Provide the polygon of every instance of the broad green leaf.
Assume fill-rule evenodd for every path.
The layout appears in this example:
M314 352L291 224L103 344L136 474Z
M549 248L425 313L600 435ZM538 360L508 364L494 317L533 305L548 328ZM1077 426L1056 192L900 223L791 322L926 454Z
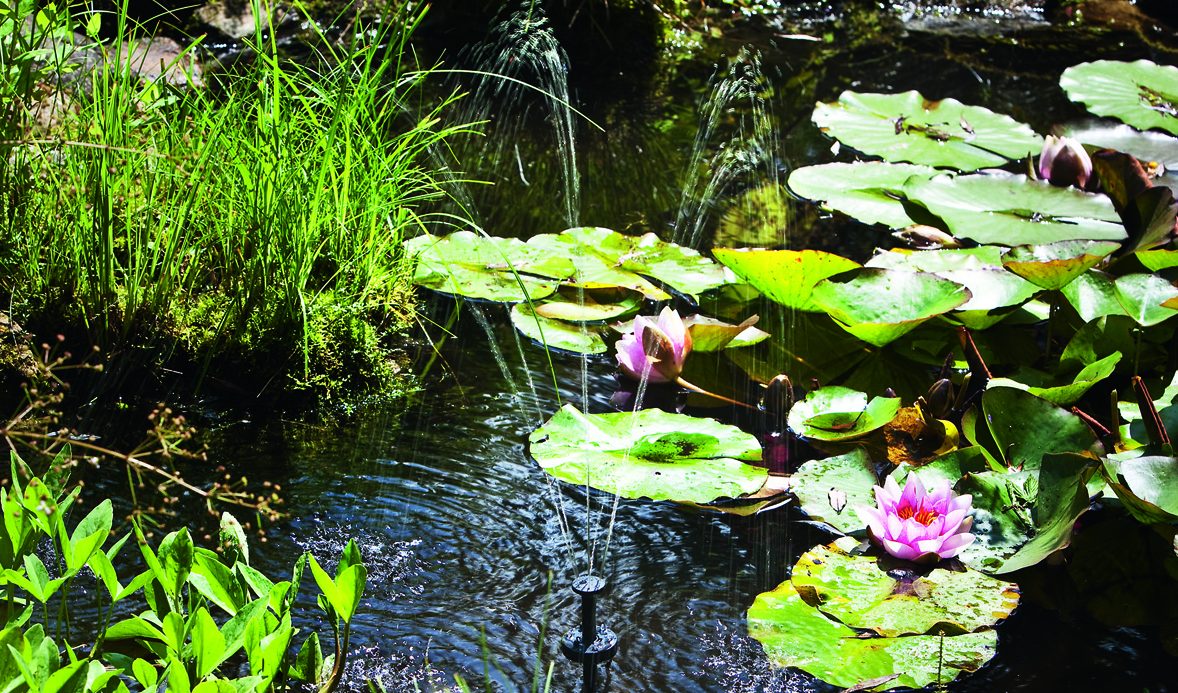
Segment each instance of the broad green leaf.
M1059 290L1119 248L1121 244L1110 241L1080 241L1071 240L1038 245L1017 246L1010 249L1004 256L1003 265L1010 271L1047 290Z
M608 352L608 347L602 336L604 329L597 326L573 323L541 316L537 314L532 307L525 303L513 305L510 313L512 324L525 336L551 348L581 354L602 354Z
M1153 249L1151 250L1139 250L1135 254L1139 261L1148 269L1154 272L1175 267L1178 267L1178 250Z
M874 632L886 638L934 633L941 629L948 635L972 632L995 625L1009 616L1019 604L1018 585L996 579L974 570L955 571L937 567L927 572L915 573L911 570L883 568L876 557L849 553L836 544L812 548L800 557L791 574L793 586L806 602L845 625Z
M829 313L844 329L872 345L883 346L910 331L926 320L959 307L972 298L968 290L959 284L932 274L878 269L864 269L854 273L823 280L813 288L813 301Z
M555 292L560 281L574 273L573 261L566 255L526 246L521 240L483 236L467 231L459 231L442 238L425 235L406 241L406 251L417 260L413 283L432 289L469 298L506 302L540 299Z
M992 630L955 636L908 636L896 638L860 638L857 631L828 618L801 598L789 580L772 591L758 595L748 612L750 635L761 643L772 666L798 668L830 684L841 687L855 686L865 682L885 681L869 688L876 690L902 687L921 688L934 683L947 683L963 672L976 671L995 655L998 635Z
M350 623L358 608L366 585L367 570L363 563L349 566L340 572L335 581L338 590L339 604L336 611L346 623Z
M1105 121L1092 121L1083 125L1064 126L1062 134L1098 149L1111 149L1131 155L1143 163L1156 162L1162 164L1166 171L1178 170L1178 138L1159 132L1142 131L1124 124L1112 125Z
M901 270L928 272L965 286L970 292L971 299L958 308L956 317L961 318L961 312L979 313L965 317L971 324L986 320L981 313L1002 308L1018 305L1030 299L1037 291L1036 287L1022 278L1004 270L1001 257L1001 249L994 246L980 246L968 249L947 249L904 252L895 250L878 252L866 263L867 267ZM1000 320L1002 316L996 316L986 327Z
M230 615L234 615L245 602L245 597L231 570L222 563L215 553L198 548L192 570L188 577L188 582L204 596Z
M191 645L196 665L197 678L202 679L212 673L225 657L225 639L207 610L202 607L195 612L192 617L191 636Z
M118 622L107 629L104 637L108 640L133 639L143 639L156 640L162 642L166 640L164 633L155 625L138 616L134 616Z
M144 659L138 658L133 661L132 670L134 677L145 691L155 690L159 679L159 671L147 661Z
M878 482L874 466L865 450L858 448L850 453L828 458L808 461L802 464L790 478L789 490L797 497L801 508L812 520L823 523L844 534L861 534L866 526L856 513L854 508L865 505L873 508L876 503L873 489ZM841 494L832 502L832 490Z
M636 292L618 289L585 290L563 289L558 294L532 306L535 313L547 318L572 322L599 322L622 319L638 312L642 306L642 296Z
M1109 484L1131 513L1142 522L1155 523L1178 521L1178 458L1165 456L1143 456L1135 458L1107 461L1104 468Z
M1054 404L1062 406L1069 405L1080 399L1095 384L1111 375L1122 358L1122 353L1118 351L1087 365L1075 376L1070 384L1054 386L1033 386L1024 384L1010 378L993 378L988 384L988 388L1003 387L1011 387L1023 390Z
M992 172L984 174L954 176L940 175L928 180L913 179L905 188L905 194L944 220L953 235L982 243L1012 246L1039 245L1068 240L1124 240L1127 234L1111 201L1103 195L1082 192L1073 188L1060 188L1043 181L1033 181L1021 175Z
M841 212L867 224L881 224L894 228L903 228L916 223L905 211L902 197L905 181L914 176L929 178L937 172L932 167L881 162L858 162L854 163L834 163L798 168L791 172L787 184L797 196L815 201L824 208Z
M1089 507L1089 498L1085 483L1096 463L1095 458L1075 453L1045 454L1038 472L1037 492L1031 512L1034 523L1034 534L1017 552L1003 562L997 573L1008 573L1035 565L1056 551L1068 545L1076 521Z
M1109 274L1095 270L1090 270L1081 274L1061 289L1063 295L1086 323L1110 315L1125 315L1124 309L1116 296L1114 280Z
M305 640L297 655L291 670L291 675L298 680L308 683L318 683L323 675L323 668L324 662L322 650L317 633L313 631L309 637Z
M1178 297L1178 287L1160 276L1152 274L1131 274L1117 278L1115 282L1115 294L1126 314L1142 326L1150 327L1178 314L1173 310L1163 306L1165 302Z
M950 167L965 171L1006 164L1008 160L1023 158L1042 149L1042 138L1026 125L981 107L965 105L955 99L929 100L916 91L893 94L859 93L844 91L837 102L817 104L811 118L819 128L845 145L892 162L907 162L937 167Z
M77 525L69 538L68 551L66 556L67 568L71 574L75 573L83 567L94 551L104 544L110 533L113 522L113 508L110 499L106 499L97 506Z
M816 284L829 277L860 267L859 263L834 254L815 250L804 251L717 248L712 251L716 259L772 300L784 306L805 311L822 311L821 307L812 302L812 293Z
M615 254L601 254L595 248L584 245L578 237L566 231L560 234L542 234L531 237L527 242L532 251L558 256L568 257L573 264L573 270L564 283L564 289L583 289L588 291L609 290L626 290L639 293L648 300L663 301L671 298L670 294L649 280L621 264ZM609 234L617 234L607 229L601 229Z
M336 613L338 615L344 603L344 599L339 588L333 579L319 564L313 555L308 555L309 561L313 576L316 582L327 602Z
M999 387L985 391L981 403L996 449L990 451L997 460L1005 460L1009 467L1031 470L1037 470L1045 455L1050 453L1085 452L1099 454L1102 449L1090 427L1078 416L1041 398L1015 388Z
M1068 67L1061 75L1060 84L1071 100L1082 103L1094 114L1114 117L1141 130L1160 129L1178 135L1178 68L1142 60L1131 62L1100 60Z
M771 335L753 326L758 320L756 315L738 324L732 324L697 314L685 319L685 323L692 338L692 348L694 352L712 352L730 348L737 348L754 345L768 339Z
M653 409L619 413L585 414L566 404L548 421L530 435L530 453L547 473L567 483L589 486L629 498L647 497L656 500L677 500L705 503L724 497L734 497L755 492L763 486L768 476L765 469L747 464L761 460L761 448L755 437L716 420L669 413Z
M159 545L158 558L162 573L157 573L157 578L168 594L173 597L177 597L187 580L193 564L194 556L194 548L188 529L184 528L166 535Z
M1139 343L1135 334L1138 328L1131 319L1123 315L1114 315L1099 318L1087 323L1075 334L1062 353L1060 359L1060 368L1074 368L1088 365L1119 351L1126 354L1135 354Z
M818 440L837 441L861 437L888 424L898 414L901 404L900 398L876 397L869 400L867 394L839 386L827 386L809 392L804 399L794 404L787 417L789 428L797 435Z
M1003 248L996 246L979 246L974 248L952 249L916 250L895 249L889 250L878 250L864 266L868 267L938 273L949 271L1002 269Z

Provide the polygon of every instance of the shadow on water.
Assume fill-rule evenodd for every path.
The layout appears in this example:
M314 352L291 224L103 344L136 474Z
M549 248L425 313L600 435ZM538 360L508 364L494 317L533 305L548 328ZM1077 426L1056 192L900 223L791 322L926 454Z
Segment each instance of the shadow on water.
M609 691L781 691L828 690L805 675L771 671L760 647L746 633L745 612L754 596L781 582L801 552L829 538L790 508L750 518L719 517L657 502L614 501L613 497L552 482L526 454L527 435L565 401L595 412L608 411L616 384L612 360L551 356L517 337L500 306L467 306L445 341L424 386L405 413L367 412L355 421L325 428L279 421L225 425L213 436L211 460L282 484L290 514L254 552L257 567L281 575L301 549L330 558L354 535L369 565L369 588L353 635L357 650L345 684L353 690L378 677L391 692L449 688L454 674L507 691L526 690L553 665L553 691L576 690L580 671L559 657L558 638L575 625L576 600L568 587L611 531L609 554L598 561L611 587L600 603L601 619L621 636ZM582 223L663 235L706 247L718 236L726 244L784 245L860 252L886 241L878 230L825 218L780 196L782 176L793 166L833 160L829 144L808 121L814 101L835 99L841 90L898 91L912 88L1009 113L1041 130L1079 114L1055 85L1060 69L1082 59L1173 56L1125 34L1076 31L1031 14L1010 27L984 31L857 8L837 15L804 7L706 41L693 59L679 62L611 58L593 67L594 22L637 20L627 31L649 32L651 18L640 9L546 17L478 12L479 3L440 3L421 48L455 60L451 67L510 75L548 92L548 97L468 74L475 118L488 118L488 140L458 146L469 177L494 183L470 189L470 202L488 233L524 237ZM1028 601L1002 630L998 658L982 671L953 685L953 690L1167 690L1173 662L1149 630L1100 626L1088 618L1061 614ZM604 133L552 106L550 95L572 103L604 127ZM429 309L444 314L453 304L433 296ZM446 46L483 45L460 56ZM520 59L503 53L504 37Z

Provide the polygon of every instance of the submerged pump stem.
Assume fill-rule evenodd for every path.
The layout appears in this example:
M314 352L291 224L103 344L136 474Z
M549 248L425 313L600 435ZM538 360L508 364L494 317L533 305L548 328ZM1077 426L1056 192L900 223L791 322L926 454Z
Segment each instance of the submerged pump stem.
M597 665L610 662L618 650L618 639L615 633L604 626L598 626L596 619L596 597L603 592L606 586L605 579L589 574L578 577L572 584L572 590L582 598L580 628L569 631L562 639L561 648L566 657L575 662L581 662L583 673L582 693L596 693L598 678Z

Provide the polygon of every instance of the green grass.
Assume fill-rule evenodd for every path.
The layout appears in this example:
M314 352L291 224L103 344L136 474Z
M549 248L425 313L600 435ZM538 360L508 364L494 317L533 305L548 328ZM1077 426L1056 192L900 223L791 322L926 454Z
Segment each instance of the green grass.
M1 100L16 112L0 150L0 301L18 320L72 326L105 350L147 346L160 362L170 357L212 374L226 363L249 365L257 380L329 394L388 376L384 349L387 337L412 318L411 263L400 248L402 239L450 220L429 212L448 196L447 141L472 129L443 121L453 96L438 103L427 100L422 84L431 74L409 61L408 39L421 14L385 16L378 36L359 31L342 46L321 35L314 56L297 64L284 60L264 25L252 40L250 65L196 87L139 80L120 57L122 40L135 33L122 14L101 19L117 23L115 39L100 45L108 59L68 90L73 111L49 131L38 130L28 114L41 78L52 77L55 66L21 58L37 40L15 30L0 38ZM20 27L18 0L3 0ZM46 22L68 23L65 12Z

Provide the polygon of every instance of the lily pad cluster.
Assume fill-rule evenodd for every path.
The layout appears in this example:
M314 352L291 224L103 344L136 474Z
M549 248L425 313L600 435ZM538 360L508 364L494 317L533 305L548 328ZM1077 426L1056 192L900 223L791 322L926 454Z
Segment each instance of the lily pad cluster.
M1012 613L1020 600L1018 586L968 569L959 572L940 567L923 572L857 551L856 541L847 538L806 551L795 566L790 579L769 592L758 595L748 612L750 634L762 644L773 665L799 668L831 684L863 690L883 690L902 687L916 688L950 682L962 673L976 671L996 654L997 635L993 627Z

